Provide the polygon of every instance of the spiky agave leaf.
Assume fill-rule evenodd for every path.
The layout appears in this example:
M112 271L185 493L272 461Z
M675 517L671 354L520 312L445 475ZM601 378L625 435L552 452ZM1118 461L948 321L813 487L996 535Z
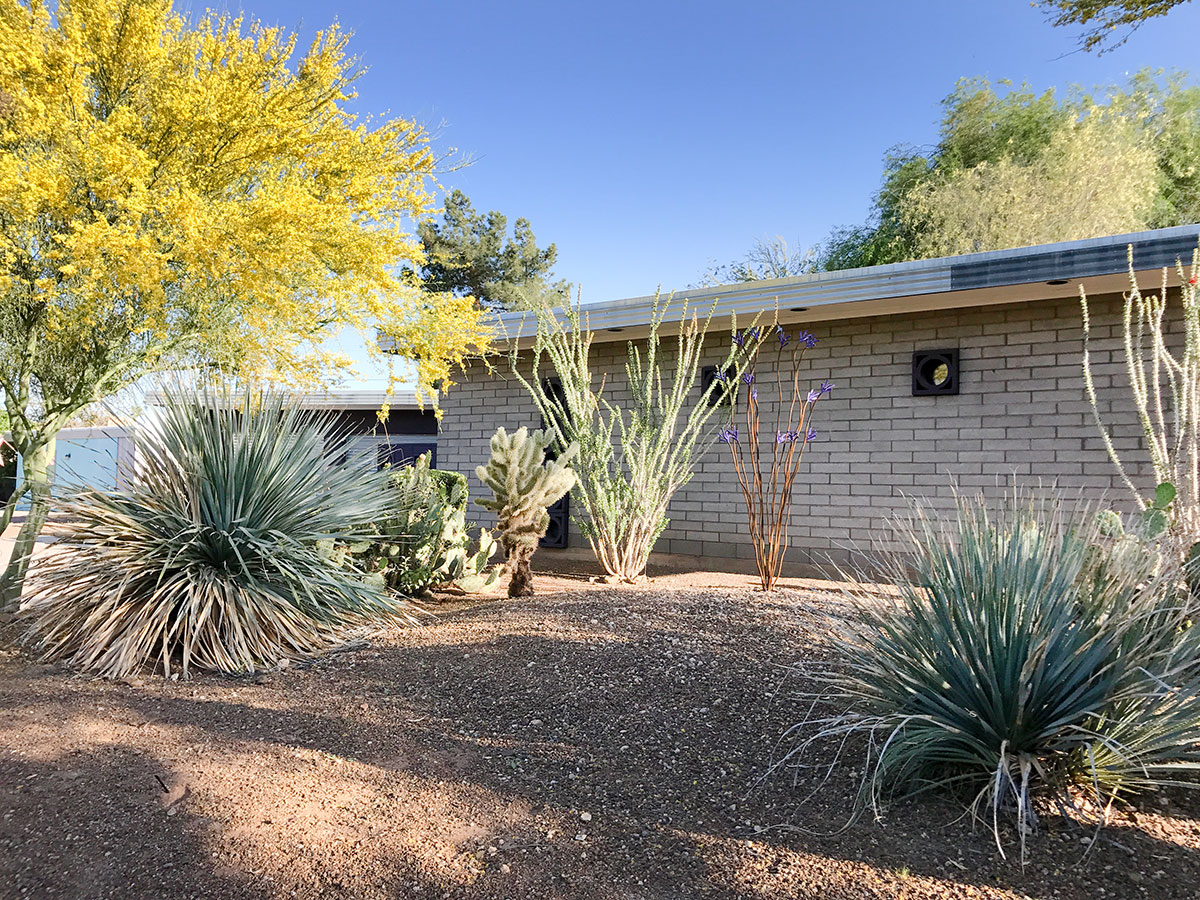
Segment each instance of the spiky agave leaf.
M965 792L970 810L991 822L998 844L1000 816L1014 810L1021 839L1036 823L1034 801L1039 794L1066 800L1072 787L1091 791L1101 809L1116 796L1164 783L1177 783L1200 765L1200 638L1179 586L1178 572L1163 571L1151 554L1112 554L1095 516L1058 498L1015 495L992 511L982 499L960 497L948 521L920 509L897 524L894 547L878 561L895 594L862 601L861 616L847 625L841 637L845 666L827 673L831 691L824 699L840 701L845 712L806 722L803 739L788 758L800 765L817 742L861 734L867 741L864 797L877 813L895 792Z
M248 391L240 395L227 387L200 391L164 389L162 417L134 430L138 461L128 489L115 491L84 490L65 500L63 536L37 566L23 613L45 660L66 660L84 670L111 677L125 676L144 666L186 677L193 667L238 673L317 653L342 640L356 626L394 620L414 621L415 608L351 568L340 568L321 547L364 536L369 523L390 513L381 475L369 467L341 461L344 446L329 414L296 409L283 394Z

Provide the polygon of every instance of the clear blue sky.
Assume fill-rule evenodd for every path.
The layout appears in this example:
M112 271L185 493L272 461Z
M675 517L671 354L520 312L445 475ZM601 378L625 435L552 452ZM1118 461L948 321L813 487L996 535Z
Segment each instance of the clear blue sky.
M582 285L585 302L632 296L694 284L709 261L736 259L758 237L780 236L805 246L825 238L831 226L862 221L880 177L882 156L895 143L930 144L935 140L940 101L962 75L1028 81L1035 87L1107 84L1145 66L1198 70L1199 4L1186 4L1137 31L1125 46L1104 56L1076 51L1076 32L1054 28L1025 0L841 0L837 2L624 2L449 0L423 3L358 0L240 0L246 15L310 34L335 19L356 33L351 46L369 68L359 85L361 110L414 117L438 129L439 149L456 148L475 163L444 178L445 186L464 189L478 207L529 218L539 241L559 246L557 275Z
M929 144L935 137L940 101L961 75L1030 81L1036 87L1107 83L1147 65L1199 70L1200 5L1186 4L1139 30L1123 48L1103 56L1075 51L1075 32L1052 28L1026 0L842 0L838 2L544 2L460 0L414 3L352 0L240 0L246 15L310 34L334 19L355 32L352 47L370 69L360 82L360 107L442 124L436 143L474 157L474 165L445 177L445 186L463 188L479 208L530 218L539 242L555 242L559 250L558 275L583 285L585 300L604 300L684 286L697 280L708 261L736 258L758 237L779 234L803 245L821 240L832 225L863 220L887 149L897 143Z

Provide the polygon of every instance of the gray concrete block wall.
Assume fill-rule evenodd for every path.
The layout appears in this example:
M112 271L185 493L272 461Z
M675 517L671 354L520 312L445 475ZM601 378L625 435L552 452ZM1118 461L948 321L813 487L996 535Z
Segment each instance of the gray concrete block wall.
M906 508L909 497L921 497L943 509L953 502L953 482L964 492L997 495L1013 482L1050 484L1097 499L1103 494L1119 504L1127 499L1094 423L1081 372L1082 336L1078 300L1060 299L956 310L914 313L805 324L821 341L807 353L801 380L814 386L827 377L838 386L818 407L812 425L820 433L808 449L794 489L789 561L804 564L846 559L852 551L886 535L885 518ZM677 494L669 509L671 521L655 549L660 553L706 556L712 564L744 568L753 555L746 531L746 512L725 445L715 444L697 463L694 479ZM538 426L537 409L508 369L507 359L498 359L492 372L474 365L442 400L444 415L439 441L439 466L469 474L473 497L481 491L473 469L488 456L488 440L496 427ZM1121 342L1120 297L1103 297L1092 302L1092 359L1099 404L1117 447L1147 490L1153 487L1127 385ZM911 393L911 361L914 350L959 347L961 359L960 395L915 397ZM593 372L606 378L606 396L617 405L631 399L624 372L625 341L593 344ZM767 352L756 373L762 404L764 451L769 452L775 433L773 353ZM729 350L729 334L715 328L705 351L704 364L718 364ZM572 526L572 545L582 545L577 527Z

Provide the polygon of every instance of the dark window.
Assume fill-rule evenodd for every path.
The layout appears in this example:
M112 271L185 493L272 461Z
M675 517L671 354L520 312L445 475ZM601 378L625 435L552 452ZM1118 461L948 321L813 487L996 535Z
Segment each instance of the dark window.
M432 409L421 410L401 409L392 409L385 420L381 422L376 409L352 409L339 411L334 418L334 433L346 435L375 435L384 436L390 434L422 436L435 436L437 432L437 421Z
M939 395L957 395L959 391L959 349L954 349L916 351L913 355L912 380L912 394L916 396Z
M732 393L729 389L731 381L736 373L732 367L726 368L724 372L726 380L724 384L719 384L708 394L709 389L717 380L718 366L704 366L701 371L701 386L702 396L708 396L709 406L729 405L732 398Z
M564 415L568 415L565 392L560 379L556 377L543 379L542 384L543 392L556 408L562 410ZM545 429L554 423L548 423L543 414L539 419L541 429Z
M378 461L379 468L389 467L398 468L415 463L417 457L426 452L430 452L430 468L436 468L437 458L437 444L432 442L406 441L394 441L381 444L379 448Z
M569 547L569 501L570 497L569 492L546 509L551 520L546 534L539 542L540 547L559 549ZM566 415L567 411L565 393L560 378L554 377L543 380L543 390ZM555 459L557 454L553 447L546 452L547 459ZM548 422L542 416L540 427L546 429Z

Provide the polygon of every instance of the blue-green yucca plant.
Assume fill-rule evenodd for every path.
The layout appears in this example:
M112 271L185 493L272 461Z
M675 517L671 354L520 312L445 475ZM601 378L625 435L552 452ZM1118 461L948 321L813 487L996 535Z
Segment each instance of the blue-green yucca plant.
M1169 573L1153 555L1108 543L1094 513L1052 496L1037 498L1016 493L990 511L981 499L959 498L953 515L942 521L920 508L896 525L895 540L880 562L885 581L895 585L895 592L855 597L862 609L841 635L845 664L825 673L830 689L826 697L846 711L804 723L792 731L800 740L787 761L802 767L817 745L834 738L840 746L855 746L854 735L865 737L867 759L862 799L877 815L894 794L933 791L961 796L974 816L989 821L1002 854L1000 819L1014 816L1024 858L1025 836L1037 826L1035 806L1040 796L1072 809L1086 795L1102 810L1118 797L1159 785L1186 783L1200 762L1200 637L1178 570Z
M414 607L388 595L380 580L337 565L317 545L354 539L389 512L383 474L366 465L339 462L345 450L330 415L295 409L282 394L214 388L203 391L164 390L161 417L133 432L138 458L126 490L83 490L66 499L61 537L37 565L23 613L45 660L66 660L85 671L118 678L145 667L186 677L193 668L242 673L317 653L341 641L354 626L412 616Z

